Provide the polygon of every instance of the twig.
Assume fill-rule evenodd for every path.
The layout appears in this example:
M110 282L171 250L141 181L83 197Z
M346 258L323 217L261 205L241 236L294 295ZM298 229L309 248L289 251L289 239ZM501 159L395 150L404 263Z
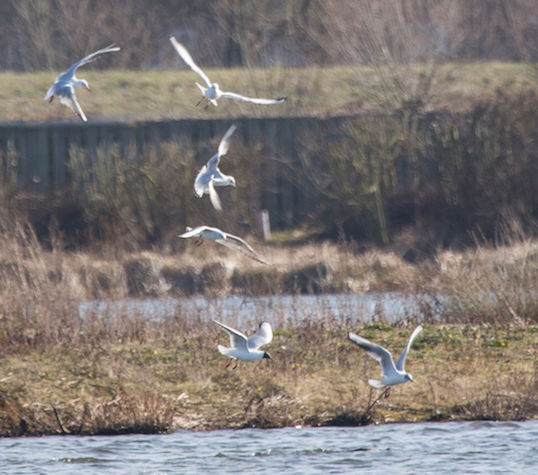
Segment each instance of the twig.
M61 431L61 434L64 435L68 434L68 432L66 432L63 426L59 417L59 415L54 405L51 402L51 406L53 410L57 421Z
M366 416L379 400L389 391L390 391L390 386L388 386L374 401L366 410L364 413L365 417Z

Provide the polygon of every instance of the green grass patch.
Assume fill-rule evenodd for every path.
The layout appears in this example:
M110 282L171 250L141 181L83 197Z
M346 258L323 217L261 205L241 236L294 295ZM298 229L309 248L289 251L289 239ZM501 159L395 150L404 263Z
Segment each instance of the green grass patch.
M95 71L88 68L79 70L79 77L89 80L92 91L81 90L76 93L81 106L90 120L112 119L119 120L159 120L171 118L209 118L247 116L261 117L266 116L321 115L347 113L380 108L360 84L368 80L370 91L381 88L381 84L373 72L363 67L311 67L307 68L210 69L206 72L226 91L233 91L249 96L274 98L286 96L288 100L283 104L273 107L258 106L225 99L221 100L218 107L194 107L201 96L194 82L199 80L198 76L189 70L141 71L111 70ZM529 89L537 89L537 69L525 63L494 63L444 64L439 66L434 95L427 107L468 110L480 101L492 96L499 90L516 95ZM50 104L43 99L59 72L19 73L5 72L0 74L2 107L0 121L14 121L79 120L73 113L57 101Z

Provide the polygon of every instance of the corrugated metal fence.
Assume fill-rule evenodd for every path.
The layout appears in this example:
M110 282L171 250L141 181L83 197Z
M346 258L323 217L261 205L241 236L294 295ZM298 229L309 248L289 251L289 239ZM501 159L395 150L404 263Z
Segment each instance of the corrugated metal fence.
M204 120L171 120L159 122L139 122L135 123L117 122L76 123L68 122L21 123L0 123L0 152L11 160L3 160L4 167L16 170L16 189L44 195L52 195L62 190L70 181L68 165L70 147L75 146L86 151L90 157L100 147L116 144L123 150L134 148L141 152L149 145L179 140L192 144L197 153L201 153L203 144L215 137L221 137L233 122L239 127L233 138L239 137L245 147L261 147L267 162L264 170L266 187L263 191L264 207L270 211L273 224L285 227L293 224L295 206L306 199L282 170L281 164L287 161L294 162L300 155L316 149L321 140L325 142L340 135L342 131L342 125L348 123L354 117L345 116L325 119L305 117L287 118L252 118Z

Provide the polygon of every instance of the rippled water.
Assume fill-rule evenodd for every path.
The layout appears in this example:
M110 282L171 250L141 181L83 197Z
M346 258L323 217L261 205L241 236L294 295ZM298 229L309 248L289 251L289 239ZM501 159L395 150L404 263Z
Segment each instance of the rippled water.
M256 474L318 474L341 473L382 474L527 474L538 473L538 420L518 423L467 422L396 424L351 428L307 428L227 430L203 432L177 431L169 435L138 435L99 437L50 436L39 438L0 439L0 473L5 474L36 474L40 473L69 474L217 474L242 472Z
M379 320L393 322L421 315L421 303L432 304L432 297L388 292L377 294L334 294L312 295L289 295L250 297L242 297L234 296L209 299L204 297L180 299L169 298L140 300L83 302L80 306L80 314L84 318L92 312L113 315L123 312L131 313L136 312L145 317L157 320L187 314L196 315L204 319L222 319L229 322L235 320L239 326L250 323L253 317L255 324L262 320L268 321L277 326L283 323L296 323L305 318L332 318L352 324Z

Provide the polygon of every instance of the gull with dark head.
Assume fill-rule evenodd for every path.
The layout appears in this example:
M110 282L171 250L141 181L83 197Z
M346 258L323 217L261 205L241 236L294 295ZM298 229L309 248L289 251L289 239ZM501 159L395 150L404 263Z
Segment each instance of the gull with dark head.
M239 360L250 362L262 359L273 359L270 355L259 348L271 342L273 337L273 333L270 323L266 322L261 323L256 333L247 338L244 334L220 322L213 320L217 324L221 326L230 336L230 348L218 345L219 352L224 355L236 360L236 363L233 369L236 368ZM231 361L226 367L231 365Z
M367 354L380 363L382 367L382 376L386 379L380 380L369 379L367 383L376 388L391 387L400 384L413 381L412 376L405 372L404 365L406 357L416 336L423 330L422 326L418 326L412 333L409 339L406 347L394 365L394 362L391 353L383 347L353 333L349 332L348 338L367 352Z
M198 237L195 242L198 246L202 244L204 239L212 240L228 248L242 253L255 260L264 264L269 264L259 256L252 247L241 238L223 231L218 228L206 226L199 226L195 228L186 227L186 232L178 236L181 238L187 239L193 237ZM243 246L241 246L229 241L231 240L239 242Z
M217 154L210 158L206 164L202 168L199 172L195 180L194 185L195 194L200 198L205 194L209 194L210 199L215 209L222 210L221 201L215 189L216 186L229 186L236 187L236 182L234 177L222 173L218 167L220 162L220 158L228 153L230 138L237 128L235 125L232 125L220 141Z
M47 93L45 100L53 101L54 97L58 97L61 103L67 106L81 118L86 123L87 119L83 111L78 102L75 94L75 90L83 87L90 91L89 83L85 80L76 78L75 75L77 68L94 61L101 55L105 53L119 51L121 48L111 45L87 56L73 65L65 72L59 75Z
M196 84L202 93L204 98L198 102L198 106L205 98L208 102L205 108L206 110L211 102L214 106L218 106L217 101L222 97L230 98L244 102L248 102L260 105L274 105L282 103L287 99L285 98L274 99L251 98L234 93L221 91L217 83L211 83L207 75L196 65L187 49L172 36L170 40L177 53L190 68L201 77L207 86L206 88L197 83Z

